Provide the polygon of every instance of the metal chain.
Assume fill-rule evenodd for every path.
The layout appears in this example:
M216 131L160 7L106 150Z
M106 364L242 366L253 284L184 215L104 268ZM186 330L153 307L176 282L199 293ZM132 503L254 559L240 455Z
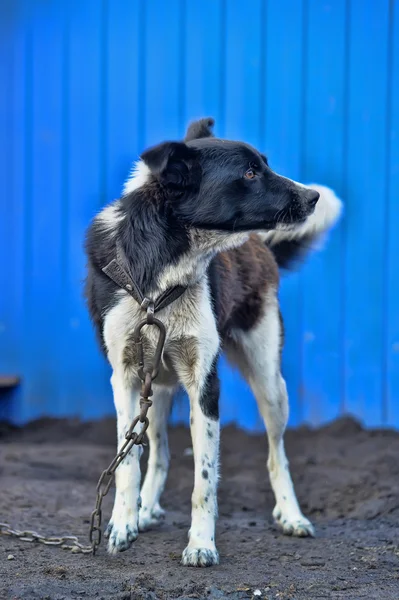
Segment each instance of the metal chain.
M21 541L36 542L68 549L75 553L91 554L95 555L97 549L101 542L102 534L102 500L108 493L114 478L115 471L130 451L134 445L144 445L144 437L149 425L147 413L152 404L150 398L153 394L152 387L152 381L158 376L166 335L166 331L163 323L154 317L154 303L144 299L147 317L138 324L133 333L133 338L138 352L139 360L138 375L142 382L140 405L140 414L134 419L125 436L126 440L108 467L102 473L97 484L96 490L97 494L95 507L91 515L89 535L90 545L82 545L76 536L47 537L30 530L20 531L12 528L6 523L0 523L0 534L19 538ZM143 343L141 331L145 325L158 327L159 333L159 338L152 362L145 365ZM134 430L138 423L142 424L141 431L137 434Z
M2 535L16 537L25 542L38 542L46 545L55 546L70 550L74 553L80 553L87 554L92 553L92 546L90 545L85 546L79 542L77 537L75 536L46 537L34 531L26 530L21 531L16 529L12 529L9 524L0 522L0 534Z
M104 498L108 493L112 483L116 469L128 454L134 445L143 445L144 436L149 425L149 421L147 417L147 413L153 402L149 398L152 394L152 384L151 373L147 372L142 388L142 396L140 400L140 415L135 418L125 436L126 441L108 467L102 473L98 482L96 490L97 491L96 504L91 516L89 538L91 543L92 553L95 554L97 549L101 542L102 532L102 502ZM134 432L135 427L139 422L143 424L140 433Z

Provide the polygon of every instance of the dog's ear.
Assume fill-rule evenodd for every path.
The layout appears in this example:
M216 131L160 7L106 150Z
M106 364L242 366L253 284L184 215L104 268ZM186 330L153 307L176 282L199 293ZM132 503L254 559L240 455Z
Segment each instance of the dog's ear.
M145 151L141 156L142 161L147 165L154 176L165 185L171 185L179 188L184 187L190 184L194 173L199 169L194 169L197 164L197 150L190 148L184 143L180 142L164 142Z
M188 126L185 137L185 142L189 141L202 138L210 137L214 137L212 129L215 123L214 118L208 117L193 122Z

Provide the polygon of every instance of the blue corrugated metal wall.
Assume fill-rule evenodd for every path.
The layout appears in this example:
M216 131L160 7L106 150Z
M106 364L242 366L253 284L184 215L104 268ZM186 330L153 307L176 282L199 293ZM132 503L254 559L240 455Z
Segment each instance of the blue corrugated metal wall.
M272 166L292 178L329 184L345 199L346 214L323 253L314 255L302 271L284 280L281 296L287 331L284 366L291 398L291 425L306 421L317 424L350 410L368 425L399 425L399 324L397 258L399 254L399 0L253 0L250 5L242 0L5 0L0 4L0 137L0 265L0 373L19 373L24 380L19 390L0 400L1 414L20 422L43 414L97 416L112 411L108 369L97 350L83 301L81 283L84 276L83 233L91 217L107 201L117 196L132 161L145 146L167 138L181 138L187 120L204 115L215 115L219 135L244 139L267 151ZM223 365L223 421L236 420L250 429L259 426L255 405L245 385ZM187 405L177 405L173 419L186 418Z

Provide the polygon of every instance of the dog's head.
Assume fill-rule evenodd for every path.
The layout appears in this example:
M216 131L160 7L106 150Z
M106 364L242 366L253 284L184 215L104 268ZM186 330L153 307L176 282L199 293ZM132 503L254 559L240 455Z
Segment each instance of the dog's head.
M167 199L176 215L189 226L199 228L235 232L287 228L292 228L301 223L313 212L319 196L319 192L304 187L291 180L277 174L269 167L266 157L254 148L245 143L219 139L213 136L212 129L214 123L212 119L202 119L191 124L188 128L184 142L165 142L144 152L141 157L155 179L162 185Z

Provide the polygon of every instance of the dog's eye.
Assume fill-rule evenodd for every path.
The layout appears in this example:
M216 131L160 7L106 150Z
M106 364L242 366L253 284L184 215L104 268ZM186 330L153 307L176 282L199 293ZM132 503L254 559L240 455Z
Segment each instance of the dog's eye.
M247 179L254 179L256 177L256 173L255 173L254 169L250 168L245 172L244 177Z

